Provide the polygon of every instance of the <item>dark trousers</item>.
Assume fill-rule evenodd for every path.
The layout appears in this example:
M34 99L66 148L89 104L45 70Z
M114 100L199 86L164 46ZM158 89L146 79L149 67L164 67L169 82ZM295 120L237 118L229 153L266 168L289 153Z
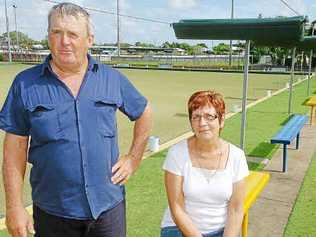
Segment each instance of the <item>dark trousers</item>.
M123 201L115 207L109 210L104 212L99 216L97 220L79 220L64 218L52 215L45 212L33 204L33 209L34 227L36 232L35 237L126 237L126 224L125 205L125 201Z

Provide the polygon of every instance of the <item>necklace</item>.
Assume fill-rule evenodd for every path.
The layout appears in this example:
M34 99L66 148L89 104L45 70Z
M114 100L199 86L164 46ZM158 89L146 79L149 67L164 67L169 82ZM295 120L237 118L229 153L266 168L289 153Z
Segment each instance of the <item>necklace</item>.
M199 160L202 159L199 157L202 157L203 159L206 159L206 157L204 158L203 157L203 155L197 151L198 149L197 150L196 139L195 142L195 148L194 152L196 156L195 159L197 162L198 167L203 176L207 182L209 184L212 178L213 177L214 177L219 169L223 153L221 149L216 156L217 156L217 165L215 170L209 170L205 168L203 168Z

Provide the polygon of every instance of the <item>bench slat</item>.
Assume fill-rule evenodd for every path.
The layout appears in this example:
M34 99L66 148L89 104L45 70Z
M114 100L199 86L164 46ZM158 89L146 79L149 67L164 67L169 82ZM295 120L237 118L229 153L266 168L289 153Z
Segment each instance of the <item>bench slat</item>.
M306 115L294 115L283 127L271 140L271 144L278 143L284 144L283 145L283 167L282 171L285 172L287 171L287 145L291 143L291 142L296 136L296 149L300 148L299 147L299 135L302 128L305 124L307 120L308 119Z
M249 215L248 213L249 209L255 201L269 181L270 177L269 173L263 172L250 171L250 173L248 177L246 177L246 182L245 180L246 186L246 195L244 203L244 215L242 225L242 237L247 237L248 235L248 223Z
M314 96L310 98L306 103L306 105L311 106L316 106L316 96Z
M310 125L313 125L316 118L314 114L315 114L316 102L316 96L312 96L314 97L309 98L307 102L306 101L306 105L311 107L310 118Z
M309 118L305 115L294 115L283 127L283 128L279 130L277 134L271 139L271 144L275 143L290 144L291 142L297 135L305 124L308 119Z
M250 172L249 176L246 177L246 195L244 203L244 211L248 211L248 210L257 198L258 196L262 191L268 182L270 177L269 173L265 172L261 172L251 171Z

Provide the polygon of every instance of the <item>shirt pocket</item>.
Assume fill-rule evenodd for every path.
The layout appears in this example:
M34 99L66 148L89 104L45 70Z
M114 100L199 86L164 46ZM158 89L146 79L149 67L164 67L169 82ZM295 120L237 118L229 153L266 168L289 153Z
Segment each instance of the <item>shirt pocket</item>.
M30 132L32 139L33 140L39 143L46 143L50 142L55 141L61 138L61 132L59 119L56 105L50 104L37 104L37 105L27 108L29 115L31 127Z
M94 105L96 109L97 122L97 126L102 135L106 137L111 137L115 136L116 132L116 117L117 103L114 101L110 99L106 98L100 98L102 99L97 99L94 101Z

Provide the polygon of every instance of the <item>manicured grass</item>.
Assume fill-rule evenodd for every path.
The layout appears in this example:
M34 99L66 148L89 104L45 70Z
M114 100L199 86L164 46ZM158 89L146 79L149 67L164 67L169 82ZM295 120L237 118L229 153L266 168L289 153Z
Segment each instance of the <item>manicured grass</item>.
M198 90L213 89L223 93L227 107L227 111L231 111L234 105L241 105L242 85L243 75L238 73L191 72L144 70L133 70L121 69L122 73L126 75L133 83L148 99L153 107L154 115L154 126L151 134L159 137L161 142L165 142L191 129L188 122L186 103L189 97L192 93ZM251 102L265 96L267 90L274 91L284 87L286 83L289 79L289 75L254 74L250 74L249 79L248 102ZM1 80L0 81L0 107L4 101L9 87L15 74L30 65L15 64L11 65L1 64L0 69ZM119 142L121 153L128 151L132 135L132 126L122 114L118 113Z
M143 161L141 167L130 180L126 188L127 190L127 202L128 236L133 237L139 237L143 236L150 237L150 236L154 237L158 236L160 224L160 218L164 209L167 205L166 196L163 183L163 172L160 167L161 167L167 151L163 151ZM0 231L0 237L5 237L9 236L6 230Z
M158 71L132 70L122 70L130 79L150 100L154 110L155 122L153 134L159 136L163 142L190 129L186 109L186 102L189 96L196 90L213 88L223 93L229 109L235 104L240 104L242 81L242 74L186 72ZM158 236L159 230L159 225L166 202L163 184L163 173L160 168L165 155L164 151L144 161L142 167L131 180L127 187L128 235L132 237L151 236ZM262 157L270 157L275 147L268 144L272 135L287 118L287 93L283 93L268 100L248 110L248 119L246 137L246 153ZM265 95L266 90L275 90L283 86L289 77L285 76L260 75L250 74L249 91L249 102ZM223 137L235 144L239 144L240 114L226 121ZM305 112L309 109L300 104L306 99L305 93L306 82L294 88L293 112ZM120 146L124 148L128 147L126 141L130 141L131 125L122 116L118 116L119 120ZM3 203L3 190L0 186L0 202ZM250 163L252 170L262 168ZM312 92L316 89L315 79ZM0 75L4 68L0 66ZM0 204L0 214L3 209ZM20 65L13 65L20 68ZM0 156L0 164L2 159Z
M160 224L163 211L167 204L166 196L163 182L164 182L163 172L161 168L167 151L163 151L143 161L141 168L130 181L127 186L127 209L128 231L128 236L132 237L136 236L141 237L159 236Z
M121 70L133 83L149 100L153 108L154 116L154 126L151 134L159 137L161 142L165 142L190 130L190 126L188 122L187 110L186 105L190 95L197 90L214 89L220 92L224 95L227 106L227 111L232 111L233 106L237 105L241 106L242 84L243 76L241 73L224 73L202 72L194 72L142 70ZM290 77L286 75L276 75L250 74L248 96L248 103L261 98L266 95L266 90L270 90L274 91L283 87ZM118 119L119 134L124 134L124 139L119 138L122 152L128 147L131 136L132 124L127 122L125 118L119 114Z
M288 92L286 91L247 110L246 138L245 149L247 155L259 157L270 158L273 154L277 147L278 146L270 144L270 139L282 126L289 118L288 111ZM306 99L306 88L307 82L305 81L294 88L293 93L292 113L304 114L309 113L309 107L301 105ZM223 133L223 137L235 144L239 144L240 136L241 113L231 119L227 120L225 126ZM315 78L312 82L312 88L316 88L316 81Z
M188 121L186 104L189 97L192 93L198 90L213 89L223 93L227 107L227 111L231 111L234 105L241 105L242 85L243 73L227 73L172 71L142 70L134 70L122 69L121 72L127 76L132 82L148 99L153 107L154 115L154 126L151 134L159 137L161 142L165 142L190 130ZM284 87L289 79L289 75L254 74L250 74L249 79L248 102L251 102L265 96L267 90L274 91ZM31 65L27 65L15 64L11 65L1 64L0 69L1 80L0 81L0 107L4 101L9 87L12 82L14 75L23 69ZM128 151L132 135L132 123L128 122L125 116L118 112L119 145L122 153Z
M0 237L11 237L7 231L8 230L4 230L0 231ZM28 237L32 237L34 235L28 235Z
M190 67L194 68L195 67L214 68L219 69L217 68L223 67L221 68L232 69L237 68L242 69L243 61L244 60L240 60L232 62L232 66L227 65L229 63L224 60L215 60L217 61L212 60L206 61L207 60L200 61L196 60L186 61L178 61L174 59L172 60L168 58L167 59L158 61L125 61L127 60L121 61L112 61L108 62L106 61L105 63L110 65L117 64L128 64L134 66L147 67L145 66L152 67L157 67L162 64L169 64L173 66L173 68L179 68L183 66L186 67Z
M6 230L2 230L1 232L0 230L0 237L10 237L10 236Z
M248 163L248 169L251 170L262 170L264 167L264 165L260 163L250 162L248 160L247 165Z
M22 70L27 69L25 68L31 67L30 65L16 64L11 64L1 63L0 66L0 109L2 106L2 102L3 104L9 89L9 88L15 75ZM31 204L31 194L30 196L31 191L29 183L29 169L27 169L25 180L25 182L23 192L23 196L25 205L27 205ZM2 173L0 170L0 215L2 215L4 211L4 192L2 182ZM2 166L2 156L3 150L2 152L3 144L3 137L4 133L0 130L0 166Z
M316 227L315 223L316 217L316 152L312 159L302 185L297 199L295 205L293 209L286 227L284 237L312 237L316 236Z
M127 186L128 222L128 236L147 237L151 237L159 236L159 227L160 223L166 203L163 182L163 174L161 167L166 151L164 151L153 156L145 160L141 168L136 175ZM274 97L267 101L257 105L248 111L248 123L254 123L253 126L247 126L247 133L246 148L251 152L256 148L257 155L271 155L273 148L266 152L268 140L272 135L288 117L287 112L287 92ZM240 119L239 115L227 120L224 131L228 131L223 134L226 139L233 140L237 145L240 137L234 134L239 134ZM295 98L293 104L293 111L298 113L306 112L308 108L303 107L301 103L305 100L306 84L304 83L295 88ZM260 170L264 166L252 162L248 162L249 168L253 170ZM314 79L312 88L316 88L316 83Z

